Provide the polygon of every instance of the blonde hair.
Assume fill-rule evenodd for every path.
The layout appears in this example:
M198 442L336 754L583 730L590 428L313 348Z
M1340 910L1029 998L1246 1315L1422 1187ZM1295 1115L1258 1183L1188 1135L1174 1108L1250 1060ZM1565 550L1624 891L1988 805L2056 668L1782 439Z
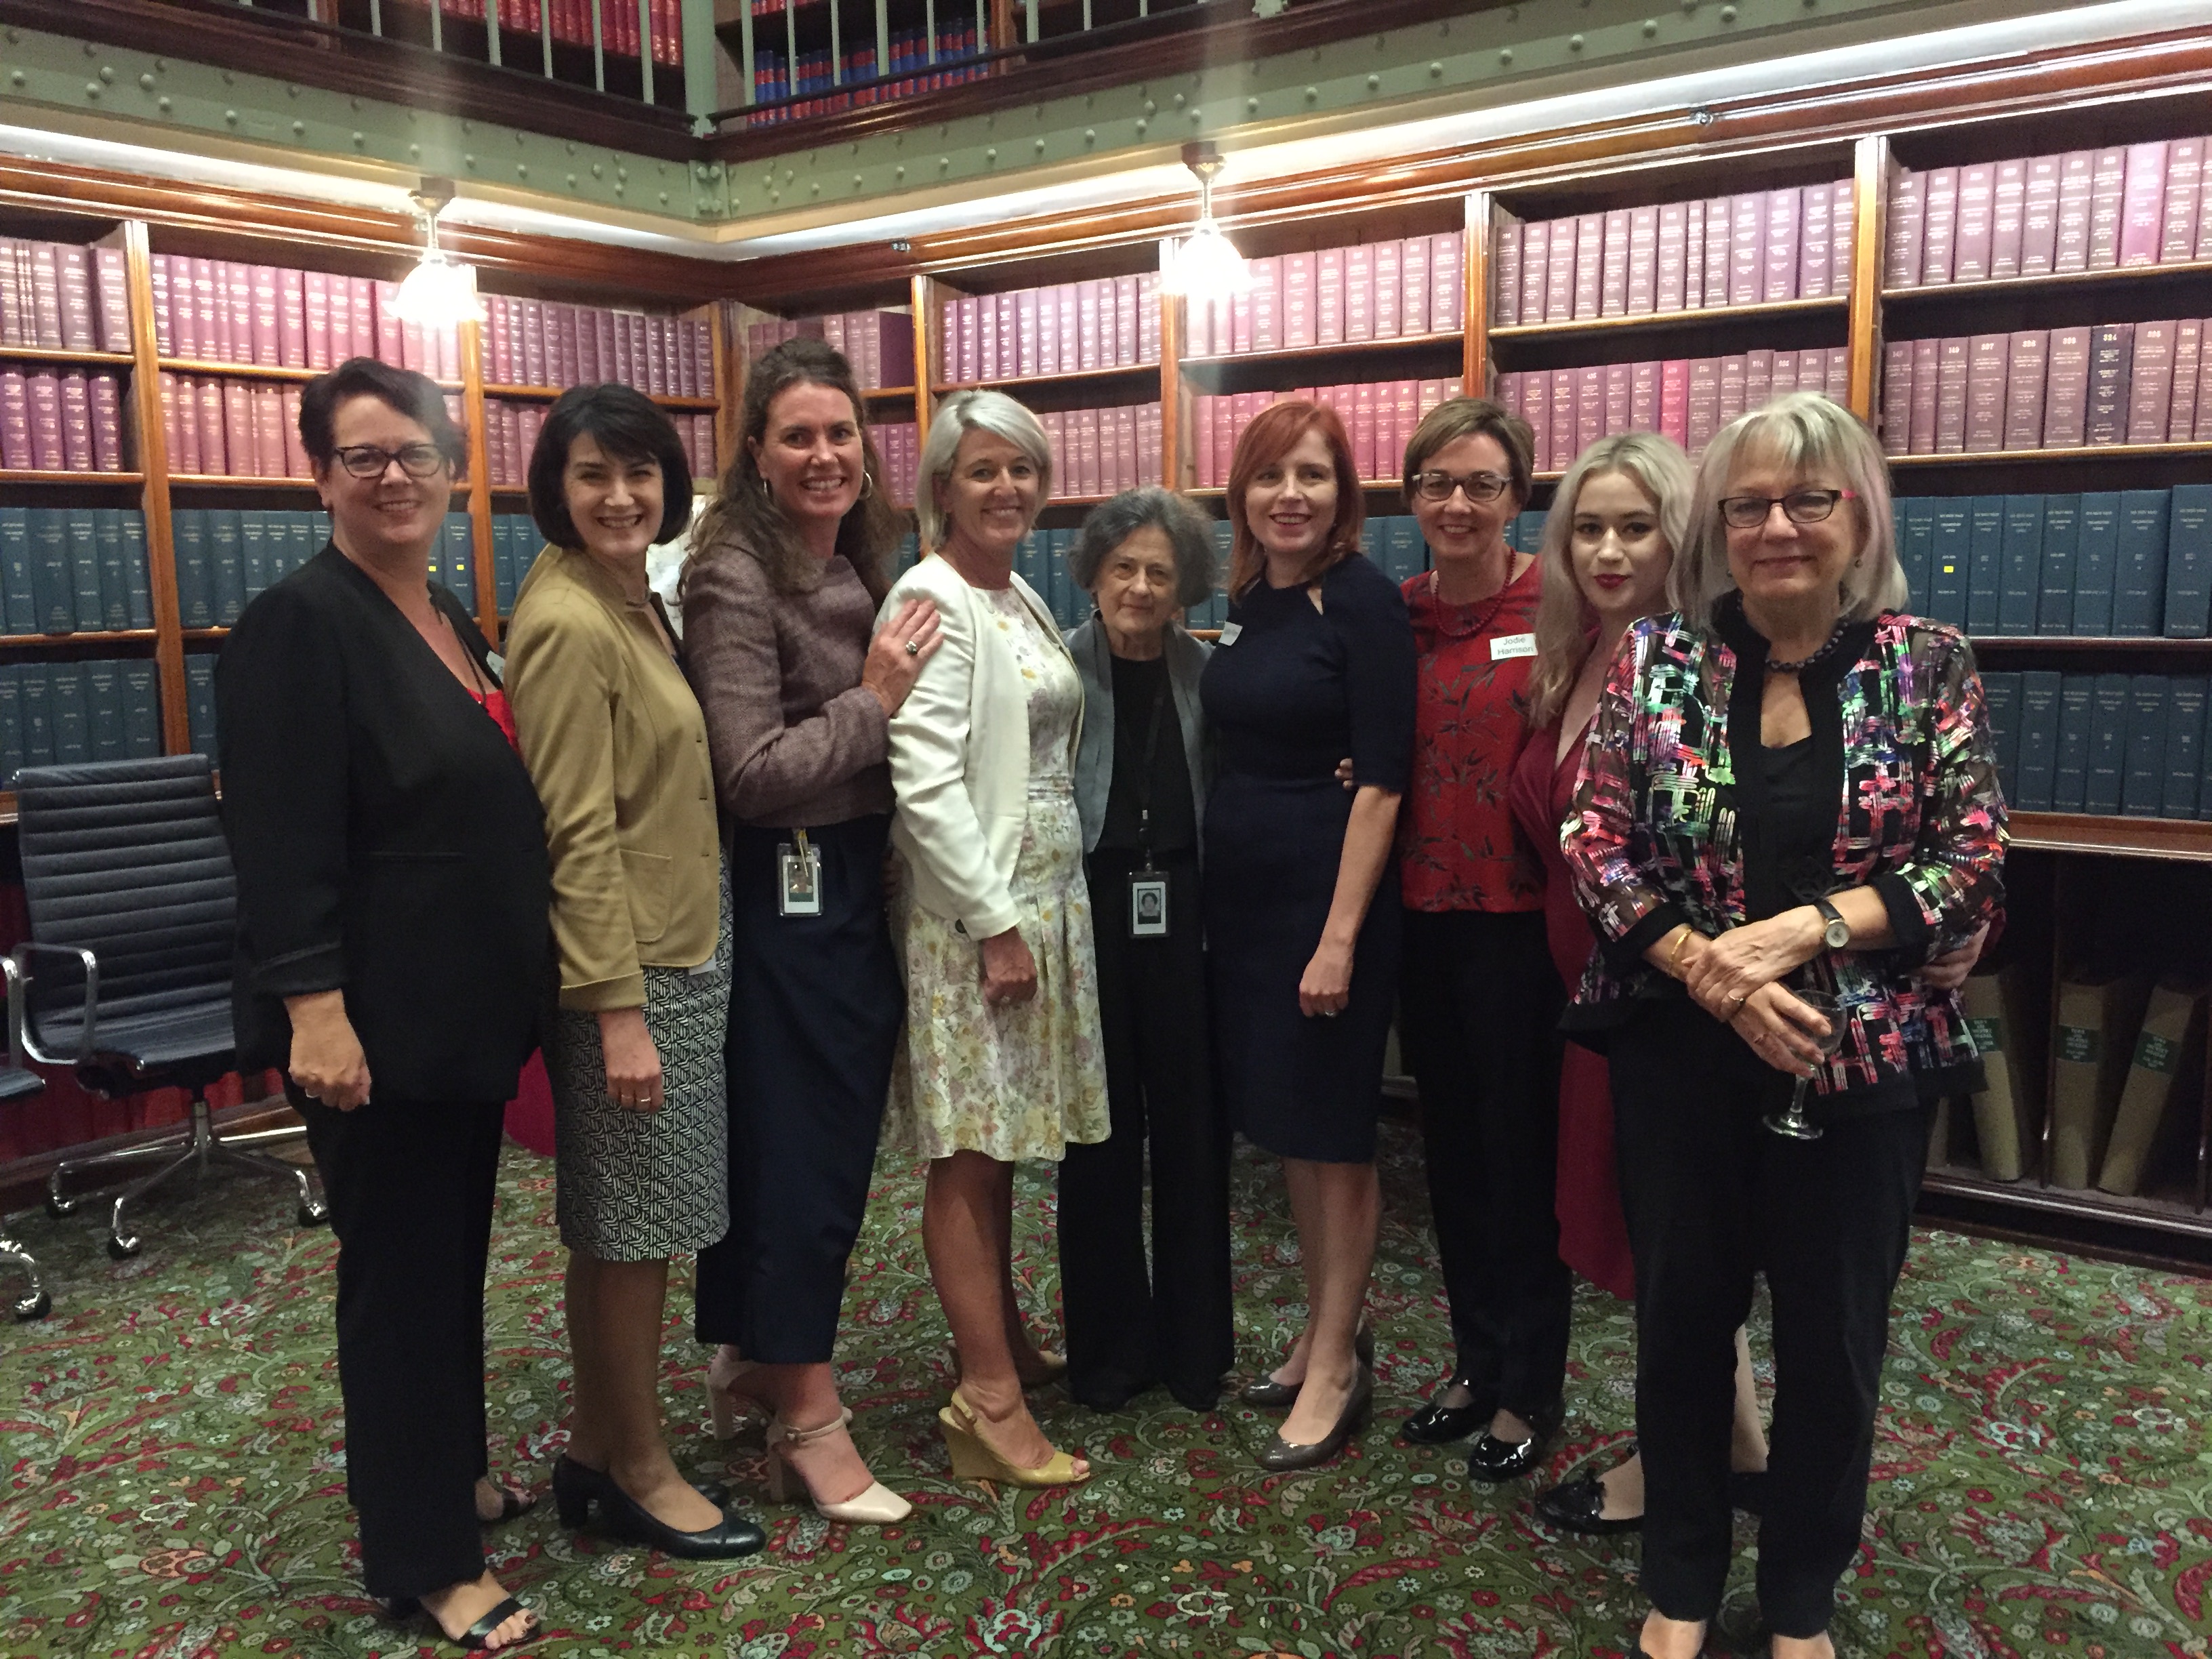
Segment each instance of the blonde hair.
M1542 590L1535 624L1536 663L1528 684L1531 729L1547 729L1558 719L1595 643L1595 619L1576 577L1570 551L1573 521L1582 487L1593 477L1618 472L1633 482L1656 509L1661 535L1677 562L1690 526L1695 478L1687 454L1672 440L1656 433L1636 432L1605 438L1584 451L1564 474L1547 515L1538 557Z
M1834 470L1855 498L1846 503L1858 520L1860 550L1841 580L1842 620L1863 621L1907 605L1910 592L1896 548L1887 466L1875 436L1857 417L1820 392L1801 392L1784 395L1728 424L1709 445L1698 471L1690 543L1679 548L1668 586L1669 601L1693 627L1710 628L1719 600L1735 586L1718 503L1729 489L1741 452L1793 471Z
M969 430L983 430L1013 444L1031 464L1038 477L1038 509L1049 501L1053 479L1052 459L1048 437L1034 413L1005 393L988 389L957 392L945 398L933 416L919 459L915 507L921 545L932 551L941 546L946 532L945 516L936 498L937 486L949 483L961 441Z

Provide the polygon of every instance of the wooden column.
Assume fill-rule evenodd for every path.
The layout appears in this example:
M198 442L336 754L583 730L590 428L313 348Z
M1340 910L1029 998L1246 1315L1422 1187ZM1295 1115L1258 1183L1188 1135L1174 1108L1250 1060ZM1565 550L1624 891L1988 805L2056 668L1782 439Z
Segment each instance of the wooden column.
M493 528L483 349L484 324L473 315L459 324L464 425L470 449L467 498L471 523L476 609L479 625L487 641L501 641Z
M169 468L160 395L159 360L153 307L149 240L147 222L133 218L122 225L134 362L132 401L137 427L138 466L144 475L142 499L156 640L155 654L164 753L184 754L191 746L181 625L177 593L168 483Z
M1184 425L1180 361L1182 349L1182 307L1180 296L1167 292L1164 283L1157 298L1160 307L1159 333L1160 349L1159 377L1162 422L1161 481L1166 488L1176 491L1187 487L1181 465L1182 433ZM1161 270L1164 276L1170 258L1172 243L1164 240L1159 245Z
M1887 211L1889 156L1887 138L1878 135L1859 138L1854 149L1852 263L1849 302L1849 408L1871 428L1877 422L1880 394L1879 378L1883 349L1883 315L1881 295L1886 261Z
M1464 334L1462 390L1465 396L1488 397L1488 327L1492 310L1490 288L1492 232L1495 216L1492 196L1486 191L1475 191L1468 197L1465 203L1463 331Z

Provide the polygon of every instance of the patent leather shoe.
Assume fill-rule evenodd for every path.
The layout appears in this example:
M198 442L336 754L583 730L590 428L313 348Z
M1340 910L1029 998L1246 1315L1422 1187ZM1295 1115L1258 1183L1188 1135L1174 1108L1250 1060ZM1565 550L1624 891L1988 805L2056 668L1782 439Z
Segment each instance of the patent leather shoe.
M1486 1397L1474 1390L1471 1380L1456 1371L1436 1392L1434 1397L1401 1423L1400 1431L1402 1439L1419 1444L1444 1444L1464 1439L1488 1423L1496 1411L1495 1395ZM1449 1406L1440 1402L1455 1389L1468 1389L1471 1396L1464 1405Z
M1467 1473L1472 1480L1494 1484L1521 1478L1534 1468L1542 1458L1547 1444L1562 1425L1565 1415L1564 1402L1554 1402L1528 1419L1533 1431L1528 1440L1516 1443L1501 1440L1486 1431L1478 1438L1469 1451Z
M1371 1371L1363 1365L1335 1425L1321 1442L1309 1443L1290 1443L1277 1433L1258 1455L1259 1466L1271 1473L1290 1472L1316 1467L1332 1461L1365 1425L1372 1411L1375 1383Z
M1288 1411L1295 1403L1304 1382L1282 1383L1264 1374L1243 1386L1237 1396L1242 1403L1263 1411ZM1363 1369L1371 1370L1375 1350L1372 1328L1363 1322L1355 1335L1355 1355Z
M564 1455L555 1465L553 1482L560 1520L564 1527L580 1528L587 1523L596 1505L599 1527L611 1535L680 1558L708 1559L733 1559L755 1553L765 1546L766 1533L751 1521L724 1512L717 1524L694 1532L679 1529L657 1519L604 1471L592 1470Z
M1586 1472L1537 1496L1532 1505L1538 1518L1554 1528L1585 1535L1608 1536L1640 1532L1643 1516L1610 1517L1604 1516L1605 1493L1600 1475Z

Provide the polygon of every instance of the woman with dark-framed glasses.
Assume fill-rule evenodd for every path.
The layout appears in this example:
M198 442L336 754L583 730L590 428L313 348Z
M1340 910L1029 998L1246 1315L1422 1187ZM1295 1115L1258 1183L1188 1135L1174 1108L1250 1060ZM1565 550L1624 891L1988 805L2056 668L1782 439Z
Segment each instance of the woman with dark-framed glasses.
M333 532L325 550L251 603L227 639L216 673L225 817L238 889L237 1054L242 1069L282 1066L326 1190L339 1249L336 1318L349 1495L359 1516L364 1586L398 1616L426 1614L458 1645L496 1650L531 1638L537 1621L487 1571L480 1528L530 1507L525 1494L487 1478L483 1286L504 1112L551 995L550 879L543 816L490 653L463 601L427 574L466 452L435 385L420 374L358 357L305 386L298 425Z
M1510 811L1510 782L1529 736L1528 690L1541 580L1535 558L1508 547L1504 531L1530 495L1533 441L1527 424L1491 401L1463 397L1442 403L1421 421L1406 450L1403 490L1429 548L1432 568L1403 585L1419 651L1418 743L1400 831L1400 866L1406 913L1401 1012L1403 1048L1419 1087L1425 1158L1455 1349L1453 1373L1401 1429L1408 1440L1438 1444L1479 1434L1467 1463L1470 1479L1495 1483L1528 1474L1559 1425L1572 1285L1559 1255L1554 1195L1558 1130L1559 1018L1565 994L1547 950L1543 866Z
M1890 1294L1904 1262L1935 1096L1978 1087L1979 1061L1949 976L1930 977L1925 965L1973 939L1999 910L2007 827L1972 651L1956 630L1905 615L1885 464L1874 438L1850 412L1814 393L1782 398L1723 429L1700 465L1686 544L1668 575L1674 612L1632 623L1603 688L1561 845L1598 943L1576 996L1577 1024L1607 1032L1621 1191L1636 1269L1638 1420L1645 1488L1642 1581L1652 1601L1638 1650L1656 1659L1687 1659L1700 1650L1729 1568L1733 1340L1761 1272L1771 1293L1777 1389L1756 1580L1775 1659L1826 1659L1836 1584L1859 1547ZM1783 1113L1794 1079L1808 1080L1802 1121Z

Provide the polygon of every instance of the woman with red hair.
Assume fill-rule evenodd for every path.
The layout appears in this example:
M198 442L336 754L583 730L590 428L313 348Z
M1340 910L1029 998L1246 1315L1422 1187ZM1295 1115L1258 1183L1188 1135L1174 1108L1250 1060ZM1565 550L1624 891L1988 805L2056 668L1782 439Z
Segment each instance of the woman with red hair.
M1284 1364L1243 1391L1246 1403L1289 1411L1285 1425L1259 1460L1273 1471L1309 1468L1332 1459L1366 1420L1374 1391L1359 1323L1377 1234L1379 1203L1374 1163L1382 1054L1395 997L1401 926L1392 842L1415 733L1415 650L1405 605L1390 580L1359 552L1364 504L1347 437L1334 410L1289 398L1262 410L1237 441L1226 498L1233 532L1230 617L1201 681L1201 701L1217 740L1217 775L1204 811L1205 908L1222 1082L1231 1119L1255 1145L1282 1157L1308 1293L1307 1322ZM1347 799L1335 769L1350 755L1354 790Z

